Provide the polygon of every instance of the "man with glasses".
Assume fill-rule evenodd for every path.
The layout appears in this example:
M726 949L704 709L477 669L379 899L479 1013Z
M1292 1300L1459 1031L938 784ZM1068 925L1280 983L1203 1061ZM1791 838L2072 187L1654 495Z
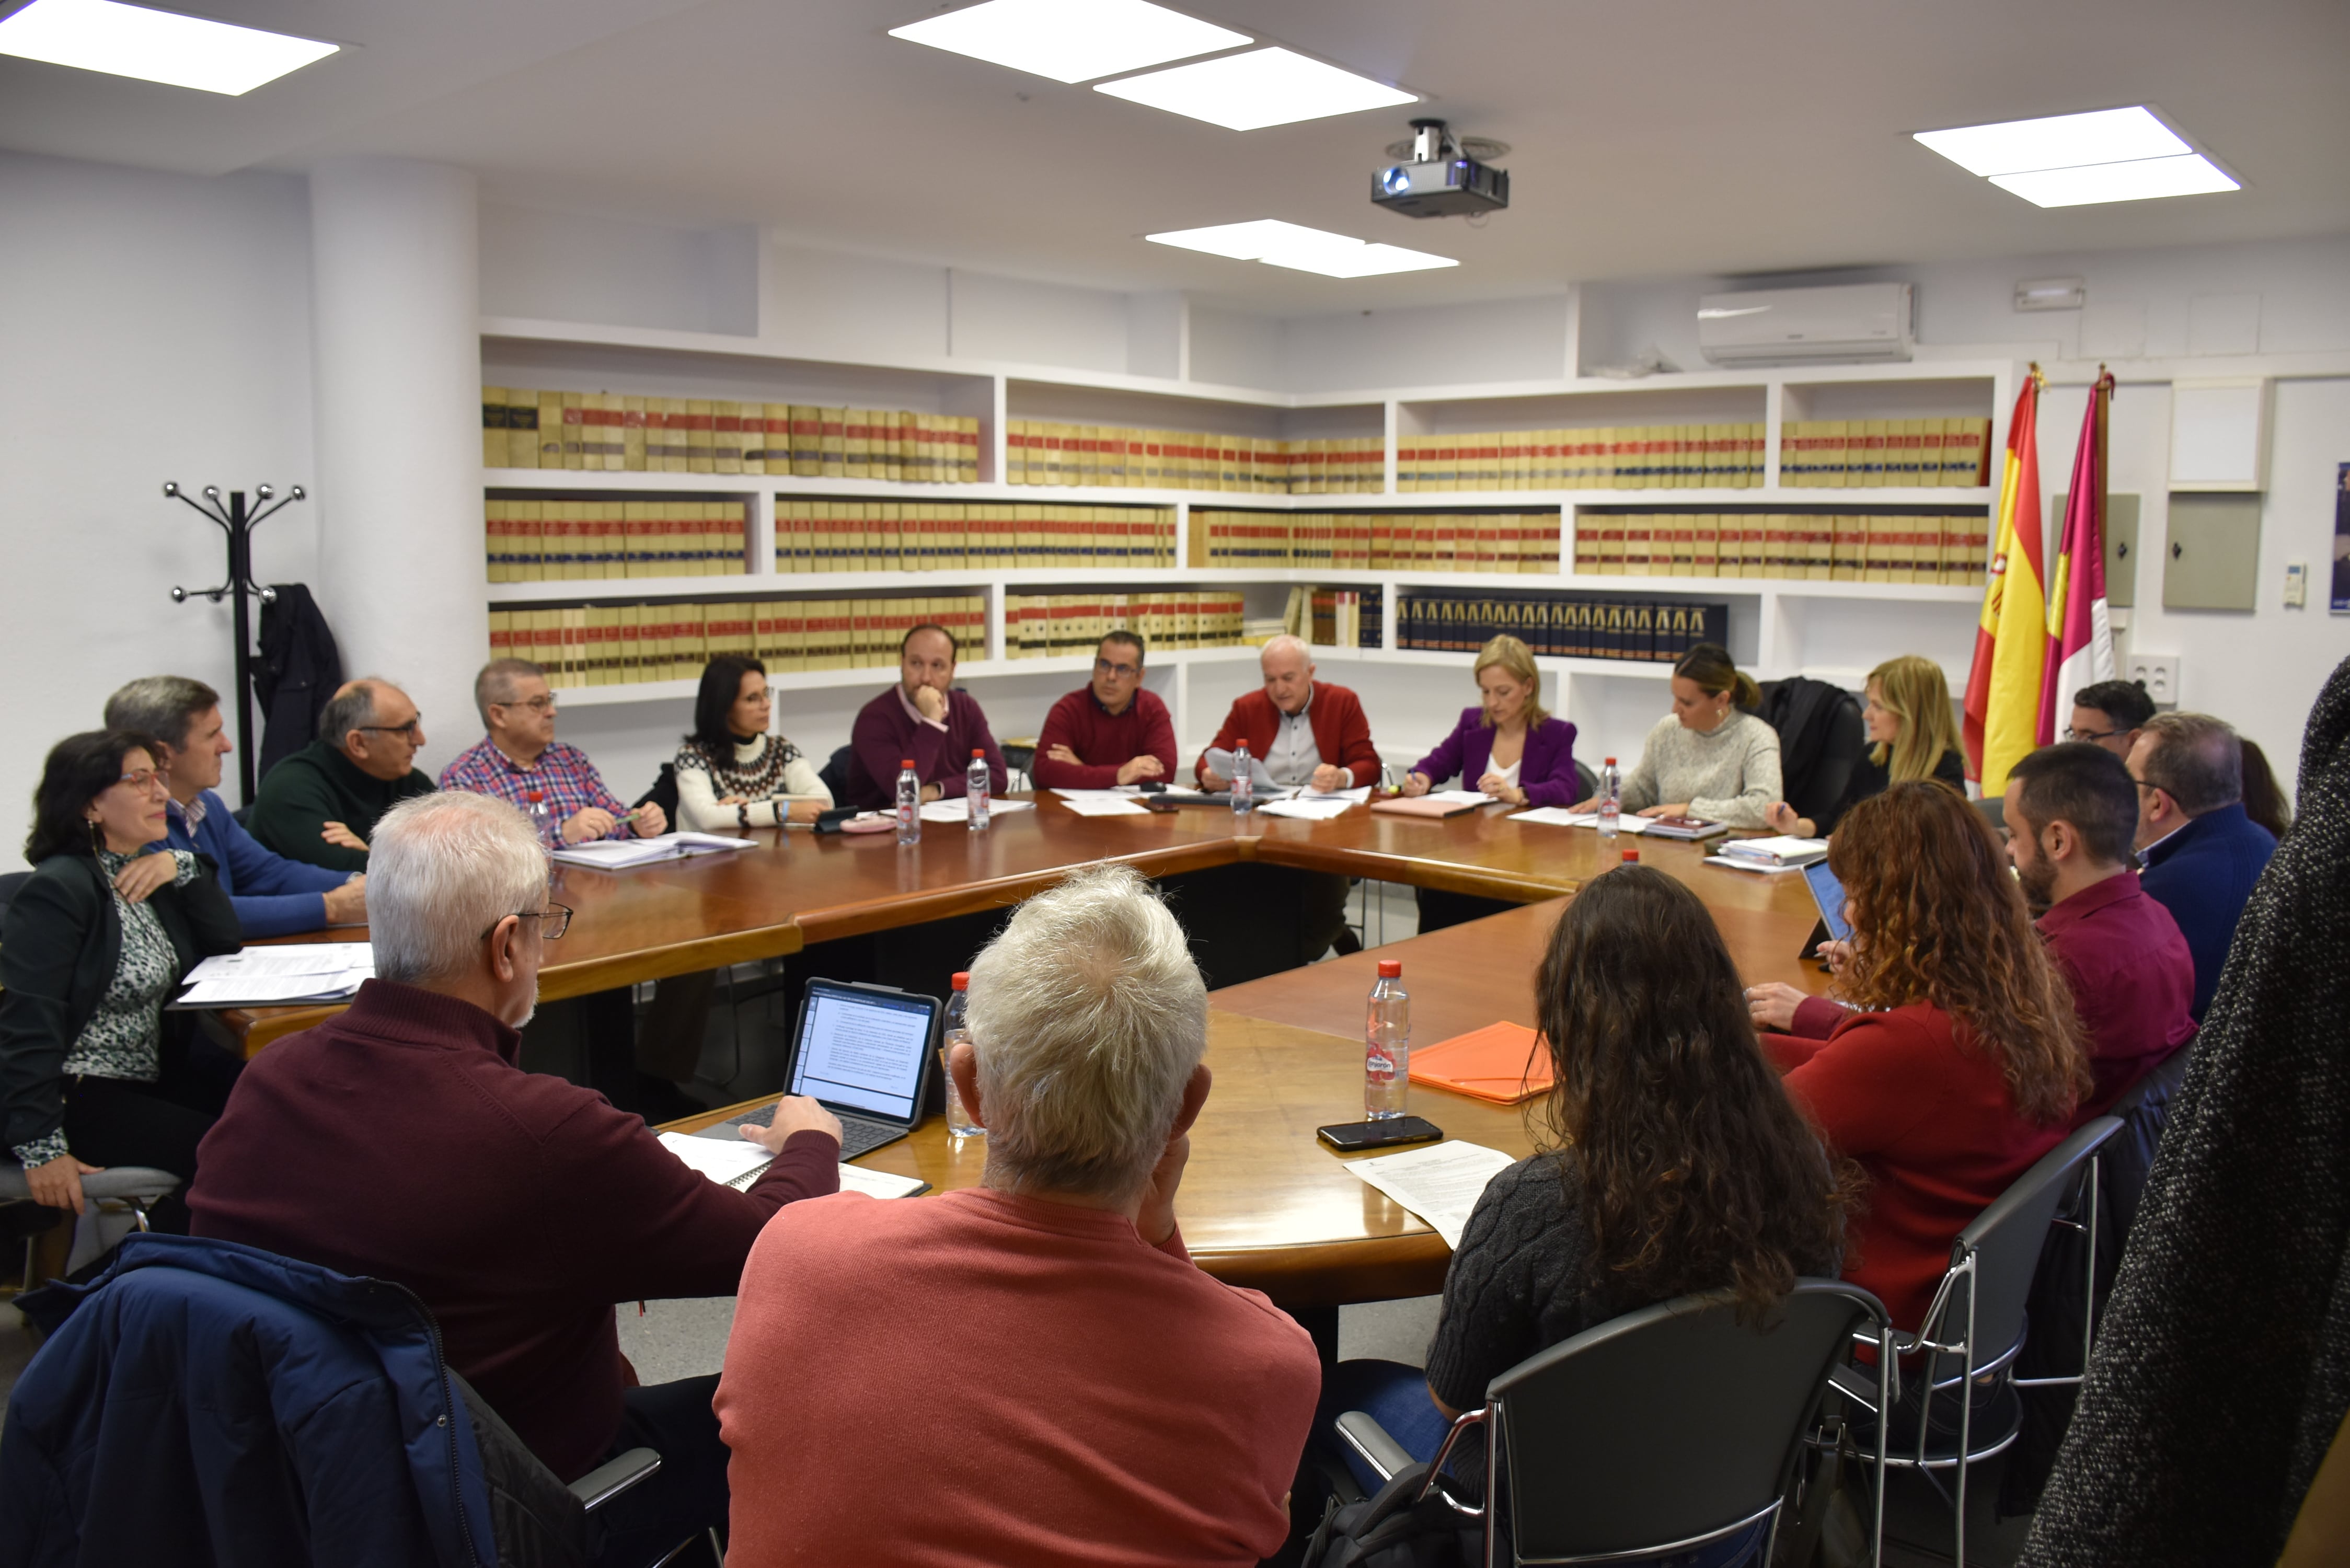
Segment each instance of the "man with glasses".
M2142 685L2134 681L2116 680L2094 683L2075 692L2069 725L2059 740L2095 744L2126 761L2147 722L2155 716L2156 705Z
M2175 711L2148 718L2126 762L2137 788L2137 841L2145 891L2170 910L2193 956L2195 980L2192 1015L2200 1023L2214 996L2241 913L2277 846L2273 835L2250 819L2242 803L2242 746L2232 727L2210 715Z
M346 682L321 711L318 739L274 767L261 781L246 827L262 845L286 857L348 873L369 870L369 845L377 822L397 803L435 790L432 777L414 766L414 758L426 741L419 711L404 691L376 676Z
M192 1196L192 1231L413 1290L440 1322L447 1358L538 1457L567 1482L633 1446L656 1449L661 1470L598 1513L610 1539L598 1561L638 1566L727 1517L726 1454L712 1407L715 1376L639 1387L616 1342L615 1305L646 1299L732 1295L760 1230L787 1202L838 1189L839 1123L813 1099L785 1098L772 1126L743 1133L777 1157L743 1191L703 1177L666 1150L641 1118L616 1110L599 1093L519 1067L520 1028L533 1014L546 948L569 925L570 911L549 900L547 862L529 822L504 802L448 791L394 807L375 830L368 893L377 971L341 1015L272 1046L249 1064L200 1152L202 1177Z
M1097 647L1089 687L1066 695L1055 703L1044 723L1030 772L1037 787L1052 789L1101 789L1172 778L1177 766L1176 742L1168 708L1158 695L1143 688L1145 645L1139 634L1122 628L1107 633Z
M440 774L439 787L503 799L531 815L533 793L540 795L564 843L573 844L608 837L657 836L669 826L660 805L650 802L634 812L611 793L584 751L555 740L556 701L541 667L524 659L502 658L488 662L476 676L475 702L487 732L484 740L454 759Z

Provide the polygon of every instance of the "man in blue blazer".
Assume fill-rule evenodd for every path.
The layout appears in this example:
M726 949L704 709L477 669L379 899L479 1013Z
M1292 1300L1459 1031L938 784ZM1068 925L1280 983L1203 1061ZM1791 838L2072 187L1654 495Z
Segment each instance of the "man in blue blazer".
M2175 711L2148 719L2130 751L2126 766L2138 785L2139 816L2137 842L2143 866L2141 888L2168 909L2186 939L2196 970L2191 1014L2200 1023L2214 995L2241 912L2277 845L2272 833L2249 819L2241 802L2241 743L2230 725L2207 715Z
M161 751L156 761L169 767L168 846L202 853L213 862L218 881L230 897L246 940L319 930L329 925L365 923L364 874L352 875L287 859L262 846L238 823L216 791L232 742L226 735L217 691L203 683L182 676L158 676L133 680L109 698L103 717L108 727L132 730L152 736Z

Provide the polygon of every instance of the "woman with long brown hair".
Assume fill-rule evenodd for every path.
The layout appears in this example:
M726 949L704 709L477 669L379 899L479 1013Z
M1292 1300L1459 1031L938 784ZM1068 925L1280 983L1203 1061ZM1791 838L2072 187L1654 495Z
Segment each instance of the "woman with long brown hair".
M1788 1070L1783 1087L1839 1155L1856 1160L1871 1179L1865 1214L1856 1220L1846 1276L1878 1295L1899 1328L1918 1328L1958 1233L2065 1134L2091 1076L2071 998L2035 929L2003 847L1966 799L1938 781L1900 782L1851 809L1830 841L1830 866L1843 886L1853 939L1840 957L1835 998L1853 1010L1825 1040L1769 1034L1764 1048ZM1773 1018L1775 987L1749 993L1757 1019Z
M1841 1256L1846 1189L1819 1141L1790 1102L1759 1048L1732 961L1707 909L1683 884L1654 869L1629 864L1588 882L1557 920L1538 972L1535 999L1555 1085L1534 1112L1540 1152L1495 1176L1477 1202L1448 1272L1440 1322L1424 1372L1386 1362L1344 1362L1325 1379L1324 1424L1348 1409L1366 1409L1418 1458L1431 1457L1454 1412L1481 1405L1491 1379L1538 1352L1623 1313L1690 1292L1731 1289L1747 1314L1762 1318L1801 1275L1833 1272Z

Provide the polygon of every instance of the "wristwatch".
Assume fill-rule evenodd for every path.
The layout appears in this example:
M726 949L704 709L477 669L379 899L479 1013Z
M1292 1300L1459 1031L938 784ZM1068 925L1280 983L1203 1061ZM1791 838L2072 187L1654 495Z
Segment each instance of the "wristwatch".
M751 826L748 814L748 803L738 803L737 809L738 823L741 827L746 829Z

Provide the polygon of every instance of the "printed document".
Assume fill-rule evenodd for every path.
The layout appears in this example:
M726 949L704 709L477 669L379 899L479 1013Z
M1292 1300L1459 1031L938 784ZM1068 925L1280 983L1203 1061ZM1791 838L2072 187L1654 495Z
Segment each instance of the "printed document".
M1437 1145L1347 1162L1347 1169L1426 1221L1455 1251L1475 1204L1492 1178L1516 1161L1506 1153L1456 1139Z

